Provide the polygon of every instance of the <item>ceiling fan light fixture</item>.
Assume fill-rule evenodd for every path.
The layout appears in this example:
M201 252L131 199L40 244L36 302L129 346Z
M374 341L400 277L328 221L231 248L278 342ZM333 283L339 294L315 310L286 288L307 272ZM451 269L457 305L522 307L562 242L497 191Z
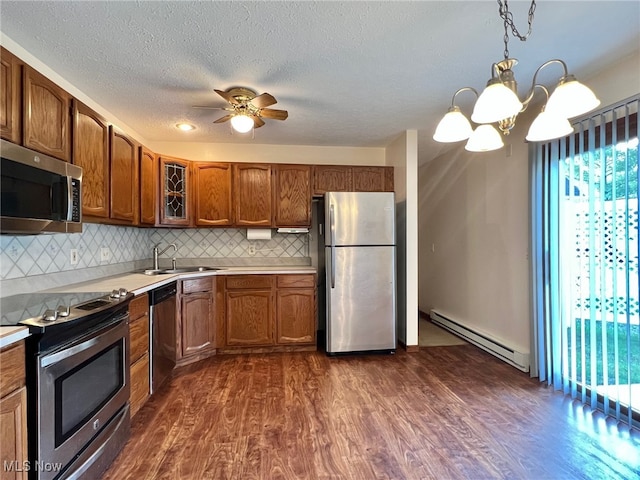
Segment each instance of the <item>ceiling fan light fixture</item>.
M252 118L247 115L243 114L237 114L232 117L230 121L233 128L236 132L241 133L247 133L251 131L254 127L254 122Z
M456 142L468 139L471 135L473 131L472 127L465 115L461 113L460 108L453 105L440 121L433 136L433 139L439 142L446 143Z
M196 128L194 125L187 123L178 123L175 127L183 131L191 131L195 129Z
M496 150L504 146L500 133L490 124L482 124L477 127L469 138L465 147L466 151L477 152L483 152Z

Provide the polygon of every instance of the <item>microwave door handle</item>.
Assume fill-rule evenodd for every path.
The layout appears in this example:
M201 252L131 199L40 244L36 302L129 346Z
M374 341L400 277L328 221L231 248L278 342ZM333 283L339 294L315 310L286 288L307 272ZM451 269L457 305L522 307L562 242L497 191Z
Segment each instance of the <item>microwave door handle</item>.
M68 221L73 221L73 178L70 176L66 176L66 194L64 197L66 202L66 206L63 206L63 209L66 213L64 220Z

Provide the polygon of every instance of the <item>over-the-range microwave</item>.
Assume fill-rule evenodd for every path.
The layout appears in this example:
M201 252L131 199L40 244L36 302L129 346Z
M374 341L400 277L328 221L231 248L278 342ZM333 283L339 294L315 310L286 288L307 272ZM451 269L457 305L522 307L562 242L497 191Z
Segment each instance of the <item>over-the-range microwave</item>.
M1 139L0 148L1 163L0 168L0 233L7 234L68 233L82 231L81 200L82 168Z

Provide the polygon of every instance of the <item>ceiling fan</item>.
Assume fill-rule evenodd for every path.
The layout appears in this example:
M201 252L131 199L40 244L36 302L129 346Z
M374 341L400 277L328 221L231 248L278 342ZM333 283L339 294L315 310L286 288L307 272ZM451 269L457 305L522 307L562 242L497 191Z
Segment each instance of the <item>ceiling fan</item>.
M246 133L253 128L259 128L265 124L263 118L268 119L285 120L288 116L288 112L285 110L266 108L277 103L276 99L268 93L264 93L259 95L254 91L248 88L242 87L234 87L224 91L215 89L215 92L227 101L230 105L229 107L216 107L196 106L193 108L214 109L220 109L232 112L214 121L213 123L223 123L230 120L234 129L242 133Z

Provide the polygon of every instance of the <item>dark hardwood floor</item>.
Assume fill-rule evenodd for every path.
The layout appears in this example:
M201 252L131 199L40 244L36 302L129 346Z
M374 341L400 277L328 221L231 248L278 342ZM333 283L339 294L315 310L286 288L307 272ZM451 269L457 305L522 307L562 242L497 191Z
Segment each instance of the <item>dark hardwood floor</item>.
M323 352L218 356L177 370L173 378L143 407L133 421L131 439L105 476L104 480L143 479L345 479L627 479L640 478L640 432L623 426L573 401L471 345L425 348L410 354L400 351L394 356L361 356L328 358Z

